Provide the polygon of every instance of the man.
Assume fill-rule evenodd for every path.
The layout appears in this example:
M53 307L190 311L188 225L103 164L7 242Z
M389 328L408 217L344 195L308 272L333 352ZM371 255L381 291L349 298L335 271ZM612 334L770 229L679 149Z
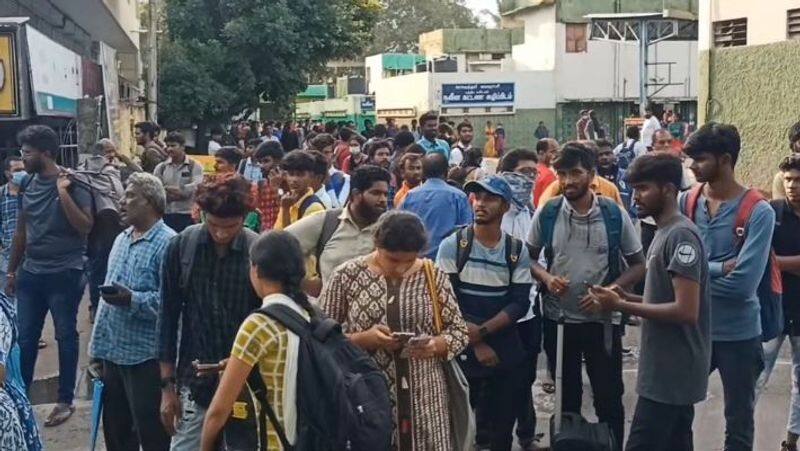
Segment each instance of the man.
M240 163L238 169L239 174L243 176L246 179L252 182L257 182L263 179L264 176L261 169L261 166L254 159L255 151L263 142L259 139L250 139L247 144L244 154L244 158Z
M548 137L537 142L536 149L538 159L537 172L537 177L534 189L533 200L534 206L538 206L541 197L544 192L552 183L556 181L556 175L552 168L553 163L558 156L559 148L559 143L554 139Z
M280 142L279 136L275 136L275 127L273 121L266 121L262 127L261 140L263 142L273 141L276 142Z
M501 232L501 222L512 201L511 188L500 176L493 176L477 182L469 182L465 187L466 192L474 193L474 224L451 235L443 241L438 253L437 265L450 276L462 314L467 323L470 345L458 360L469 382L471 405L476 409L477 431L476 441L480 447L488 447L493 450L511 450L513 429L518 410L517 405L527 384L529 363L515 324L529 311L532 280L530 272L530 259L521 241Z
M17 138L21 146L25 169L30 175L22 184L23 196L8 267L6 295L17 297L21 372L25 386L30 387L37 358L39 340L48 310L53 319L59 350L59 383L57 403L46 420L45 426L56 426L67 420L74 411L73 402L79 351L78 333L76 327L78 307L85 288L84 269L88 235L94 223L91 194L82 186L72 182L67 171L55 163L59 148L59 136L48 126L33 125L24 129Z
M603 138L595 142L598 148L597 161L597 172L599 176L615 185L619 191L624 207L630 214L632 218L636 218L636 213L633 209L632 196L632 190L625 179L625 172L618 163L612 149L612 144Z
M408 193L402 205L402 209L416 214L421 218L429 237L429 246L426 256L432 259L436 256L440 243L458 227L462 227L472 222L472 210L463 191L447 184L445 180L448 169L448 159L441 153L430 153L423 158L423 175L425 182L419 187Z
M576 134L577 140L586 140L587 138L585 130L586 130L586 126L590 120L589 115L589 110L584 109L579 112L579 118L576 124Z
M502 157L497 172L509 184L512 194L511 202L508 210L503 217L501 225L503 232L523 242L527 240L533 220L534 208L532 200L533 186L537 176L537 153L526 149L514 149ZM538 355L541 349L541 313L535 302L539 291L532 285L530 292L530 309L517 321L517 329L525 351L524 367L527 369L525 383L517 397L518 403L515 409L517 422L516 432L520 446L523 450L535 449L534 444L536 437L536 415L532 395L532 387L536 379L536 367Z
M800 154L800 122L797 122L790 128L788 137L789 141L789 147L792 155ZM778 171L773 179L772 190L772 195L773 199L782 199L786 197L786 194L784 188L784 177L782 171Z
M633 125L626 128L626 140L618 145L613 152L616 157L619 164L622 169L626 168L638 157L647 153L648 149L640 140L640 131L638 126Z
M280 170L280 164L284 155L282 147L278 141L265 141L258 146L253 157L263 174L263 178L257 182L253 182L251 191L256 209L261 215L261 231L272 230L277 219L280 206L280 199L279 190L284 188L284 179Z
M438 134L438 128L439 118L436 112L430 111L422 115L419 122L422 130L422 138L416 143L423 147L427 154L434 153L439 153L445 156L445 158L449 160L450 154L450 147L447 142L437 138Z
M350 144L350 140L356 133L349 129L344 127L339 129L338 136L339 139L334 148L334 153L333 166L340 170L343 170L345 162L351 157Z
M140 122L135 124L134 129L134 135L137 145L142 147L140 160L142 169L146 172L152 173L157 165L168 159L168 154L155 140L157 136L157 126L151 122Z
M700 185L681 195L680 202L682 212L692 219L699 228L708 256L711 279L712 332L712 370L719 369L725 395L725 415L726 419L725 450L749 450L753 447L755 391L757 379L764 366L761 339L760 303L756 293L768 261L775 220L774 210L765 201L752 204L752 211L745 223L743 236L737 231L739 212L744 200L753 194L736 180L735 169L741 146L738 130L732 125L711 122L704 125L687 140L685 151L694 160L691 167ZM690 196L694 198L694 206L689 205Z
M350 175L347 174L333 167L334 155L334 147L336 142L332 135L326 133L322 133L310 140L309 146L309 150L315 150L321 152L326 158L328 175L325 181L325 187L332 204L332 208L341 208L347 201L350 189Z
M627 451L690 451L694 450L692 427L695 404L706 399L711 355L710 323L711 317L708 266L705 251L696 226L680 213L677 202L681 184L681 163L675 156L661 153L642 156L628 169L627 177L634 189L639 216L653 216L659 229L649 251L644 293L643 297L630 294L621 289L596 286L590 288L591 298L583 300L582 306L589 311L599 307L606 311L617 311L643 318L637 390L639 396L626 448Z
M642 144L649 149L653 147L653 135L657 130L661 129L661 124L659 118L653 114L652 109L649 108L645 110L645 120L642 126L641 134L642 140Z
M306 217L285 229L296 236L307 257L316 256L322 284L326 282L336 267L353 258L368 254L374 250L373 236L378 218L387 210L389 175L385 169L370 165L366 165L355 170L352 177L350 200L344 209Z
M218 149L214 156L215 161L214 168L216 174L224 174L235 173L242 159L242 155L236 147L232 146L226 146Z
M376 131L373 127L372 121L368 119L364 120L364 129L361 135L368 140L376 136Z
M10 156L5 159L4 164L4 173L7 183L0 188L0 287L5 287L7 278L9 261L13 245L13 241L18 219L18 214L20 207L20 201L21 187L27 175L24 170L24 164L22 158L14 156Z
M212 128L210 134L210 139L208 145L208 155L215 156L217 151L222 147L222 141L224 132L221 126L217 125Z
M472 142L474 138L474 131L470 122L460 122L457 128L458 140L451 150L449 161L450 166L459 166L463 160L466 151L472 148Z
M321 200L314 194L313 186L315 178L315 169L316 165L313 156L305 151L295 150L287 154L280 163L280 168L283 172L288 191L283 194L280 201L280 208L274 228L278 230L282 230L306 216L309 216L324 211L325 207Z
M536 141L541 140L549 137L549 131L547 127L545 125L543 121L539 121L538 126L534 133L534 137L538 140Z
M162 219L166 206L166 193L159 179L148 173L137 173L130 177L125 193L122 210L123 220L131 226L117 237L109 257L108 270L104 284L115 288L115 292L103 292L90 343L89 356L102 362L103 398L103 427L106 445L110 451L138 449L153 450L165 450L169 448L170 439L159 419L161 397L157 345L157 322L161 299L161 267L165 249L175 232L167 227Z
M244 219L249 209L249 183L240 177L229 177L221 180L202 184L198 189L196 199L206 217L205 223L192 226L170 241L165 252L162 274L163 283L158 348L161 377L161 420L168 434L172 436L172 451L193 451L199 449L204 416L214 394L218 379L217 375L224 367L223 360L228 357L240 324L261 302L249 282L250 263L249 249L257 234L243 228ZM200 376L193 365L194 360L204 364L221 364Z
M781 270L783 291L783 311L785 323L784 331L774 339L763 344L766 366L758 382L759 391L766 386L784 342L788 338L791 345L793 368L792 387L798 387L800 371L800 309L796 303L800 296L800 242L797 238L797 232L800 228L800 155L790 155L781 162L779 169L783 176L783 191L787 197L773 200L771 204L776 213L776 226L773 236L772 244ZM792 391L786 441L782 443L781 451L796 451L798 439L800 435L800 394L796 389Z
M403 202L411 190L419 186L422 182L422 157L414 153L406 153L401 157L399 165L403 182L401 187L394 196L394 204L395 208L400 208Z
M193 160L187 157L185 149L185 138L179 132L170 132L165 139L169 156L168 160L157 165L153 173L161 180L165 188L167 197L167 206L164 221L169 227L179 233L192 224L191 212L192 208L192 199L197 186L203 181L203 168Z
M319 151L313 150L307 151L314 158L314 172L313 183L311 184L311 188L314 192L315 196L321 201L325 209L328 210L334 208L334 203L327 190L325 184L328 177L329 161L327 157Z
M391 155L393 146L391 141L387 140L379 140L373 142L367 149L367 153L369 158L368 163L369 164L383 168L390 173L390 180L388 198L388 209L394 209L394 199L397 188L397 182L395 176L390 172L391 160Z
M653 133L653 146L652 151L655 152L667 153L679 157L682 162L683 174L681 190L687 190L697 183L693 173L690 169L691 163L691 159L686 156L680 147L675 148L675 140L671 133L665 129L659 129Z
M128 177L132 174L138 172L142 172L142 168L131 160L131 158L123 153L118 152L118 150L114 142L107 138L102 138L95 144L94 154L105 156L107 164L111 165L119 171L121 180L123 183L127 181Z
M594 177L590 184L590 189L597 195L609 198L621 206L625 206L619 190L615 184L598 175L595 170ZM555 197L563 194L564 186L558 178L546 188L540 197L537 207L540 207ZM596 148L593 142L586 141L583 145L590 149Z
M588 297L587 285L616 285L630 287L644 276L644 260L640 242L630 218L620 206L607 197L596 195L590 187L596 176L596 154L585 142L568 142L562 149L555 166L563 194L537 208L528 242L531 255L538 257L545 250L547 267L533 262L533 273L543 291L544 341L551 373L555 374L553 365L556 361L556 325L562 318L565 322L563 363L563 411L580 413L582 396L581 363L585 359L594 397L595 410L600 421L608 424L621 445L624 427L621 330L619 315L587 313L580 309L579 303ZM627 269L623 271L622 258L627 263Z

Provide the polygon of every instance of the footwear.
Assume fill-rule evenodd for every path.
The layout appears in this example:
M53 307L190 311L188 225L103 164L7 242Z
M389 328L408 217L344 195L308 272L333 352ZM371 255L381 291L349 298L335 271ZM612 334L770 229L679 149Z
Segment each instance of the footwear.
M74 406L68 404L62 403L55 404L56 405L48 416L47 419L44 423L45 427L54 427L64 423L66 421L71 417L75 410Z
M542 390L547 394L554 394L555 392L555 384L550 382L544 382L540 385L542 386Z
M97 308L94 306L89 305L89 320L90 324L94 324L97 311Z
M790 444L784 441L781 445L781 451L798 451L797 444Z
M44 340L40 339L38 342L38 349L42 349L46 348L48 344Z

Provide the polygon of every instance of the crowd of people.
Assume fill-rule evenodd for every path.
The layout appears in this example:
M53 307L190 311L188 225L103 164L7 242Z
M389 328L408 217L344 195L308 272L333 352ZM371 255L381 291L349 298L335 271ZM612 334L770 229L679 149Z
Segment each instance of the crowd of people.
M800 295L800 242L796 236L800 212L800 122L790 130L790 153L777 168L771 201L738 181L735 168L742 146L735 126L706 123L676 147L671 129L630 127L618 147L606 139L592 112L586 114L583 139L559 144L539 122L535 149L504 149L493 175L482 163L486 149L473 148L474 127L467 119L455 126L429 111L410 127L379 123L360 132L345 124L235 124L229 132L214 127L208 149L215 159L215 173L208 174L187 154L184 136L148 122L135 124L139 155L129 158L104 139L94 149L103 159L101 171L120 179L119 213L124 226L107 248L87 253L100 220L92 185L81 182L77 172L57 165L58 135L46 126L31 125L18 136L22 157L7 157L0 204L3 292L0 296L0 430L4 447L33 450L43 447L24 390L31 386L45 315L52 314L58 346L59 374L58 401L43 425L60 425L72 415L78 362L77 313L87 282L97 292L89 350L93 374L103 381L103 430L108 450L196 450L237 449L233 443L248 434L233 432L231 422L248 418L242 387L265 386L255 425L270 451L304 443L315 428L302 404L310 389L297 381L313 368L303 358L310 335L296 333L295 326L257 309L281 306L311 325L334 319L349 342L382 375L391 405L391 450L511 449L515 438L522 449L537 449L536 413L532 395L540 353L547 362L549 392L558 383L564 412L581 413L584 366L591 385L595 414L608 428L618 451L693 450L694 405L706 398L709 374L719 370L725 398L725 450L753 450L755 403L768 380L783 342L789 337L794 361L791 414L782 450L796 450L800 426L799 309L791 303ZM630 317L641 318L641 344L634 421L626 438L621 338ZM465 377L476 428L465 440L450 385L454 367ZM558 328L563 327L563 353L557 357Z

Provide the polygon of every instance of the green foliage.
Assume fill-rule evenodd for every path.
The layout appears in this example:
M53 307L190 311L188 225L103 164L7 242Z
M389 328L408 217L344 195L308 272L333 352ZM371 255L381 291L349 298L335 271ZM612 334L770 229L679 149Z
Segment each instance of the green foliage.
M478 26L478 22L472 11L464 5L463 0L383 0L384 7L375 26L374 38L366 51L366 55L388 52L416 52L418 48L418 38L420 34L443 28L473 28Z
M257 107L260 94L265 100L287 105L296 93L304 89L308 79L321 72L329 59L356 57L372 37L372 28L381 6L373 0L167 0L164 12L167 34L160 44L159 65L159 115L165 126L174 127L222 120Z

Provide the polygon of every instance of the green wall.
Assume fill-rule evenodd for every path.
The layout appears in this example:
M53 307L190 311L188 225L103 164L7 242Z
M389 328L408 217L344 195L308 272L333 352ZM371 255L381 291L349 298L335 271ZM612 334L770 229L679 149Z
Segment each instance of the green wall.
M742 150L737 168L740 179L743 183L764 188L769 188L780 161L788 152L788 128L800 118L800 79L797 75L797 66L800 61L800 41L787 41L768 45L721 49L701 52L699 64L700 73L698 90L700 113L700 123L711 121L730 123L738 128L742 138Z
M503 124L506 134L506 150L521 147L534 149L537 141L533 134L540 121L544 121L552 137L555 132L556 109L517 109L514 115L505 115L469 116L469 120L473 125L475 133L474 145L482 148L486 142L484 132L486 121L491 120L495 126L499 123ZM446 119L454 121L457 125L463 118L459 116L450 116Z

